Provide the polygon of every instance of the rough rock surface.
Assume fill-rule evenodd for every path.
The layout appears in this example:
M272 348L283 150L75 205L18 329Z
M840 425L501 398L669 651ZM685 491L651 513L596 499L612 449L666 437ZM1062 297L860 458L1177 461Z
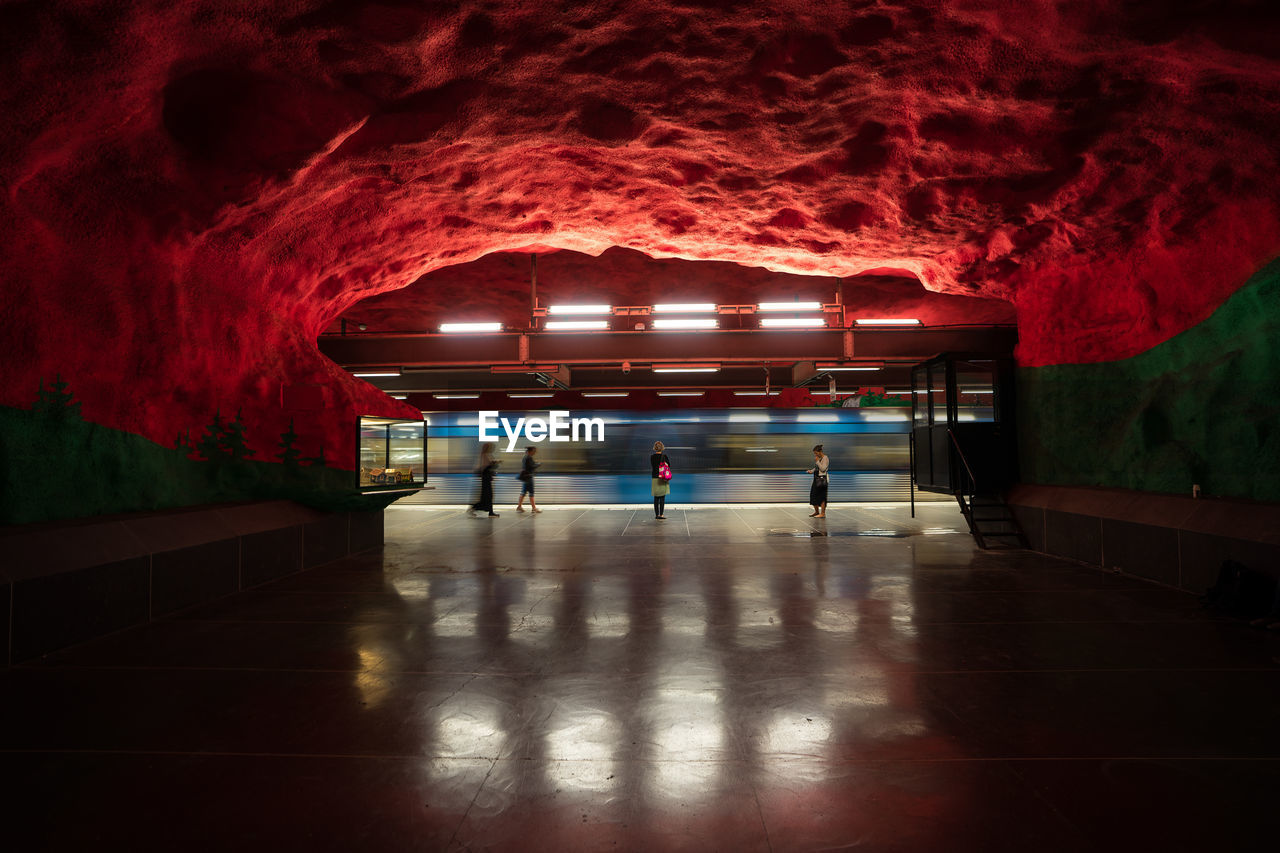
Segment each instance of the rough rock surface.
M404 411L317 356L313 337L356 301L491 253L542 246L596 254L621 246L656 256L732 262L802 275L913 274L936 292L1011 299L1018 307L1024 365L1097 361L1134 355L1198 322L1280 249L1280 7L1269 0L909 0L905 2L444 2L300 0L270 4L83 0L20 0L0 4L0 184L0 317L4 324L2 405L29 406L40 377L60 372L83 401L84 417L168 441L227 406L278 399L281 383L321 382L335 390L317 424L340 447L350 413ZM275 437L289 412L262 406L262 435Z
M849 317L911 317L931 326L1015 323L1014 307L1004 300L930 292L915 277L868 275L845 279L787 274L725 262L655 259L634 250L611 248L597 257L570 251L539 253L537 261L538 304L610 304L620 306L646 306L667 302L697 302L740 305L764 301L835 301L838 292ZM526 328L530 315L532 264L527 253L494 253L478 260L433 271L407 287L369 297L343 314L349 324L363 324L369 332L435 332L440 321L500 321L510 328ZM337 322L328 331L341 331Z

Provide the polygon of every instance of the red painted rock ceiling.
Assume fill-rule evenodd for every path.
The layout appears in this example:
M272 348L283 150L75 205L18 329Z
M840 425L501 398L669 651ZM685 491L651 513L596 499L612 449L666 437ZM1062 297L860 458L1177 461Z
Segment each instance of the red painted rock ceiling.
M620 306L645 306L676 301L741 305L764 301L835 301L838 293L850 317L915 317L928 326L1006 324L1015 323L1014 307L1005 300L929 292L914 276L866 275L848 279L782 273L727 262L654 259L640 252L613 247L597 257L570 251L537 254L538 304L610 304ZM529 253L493 253L476 261L435 270L409 286L367 298L342 314L352 332L352 324L364 324L369 332L434 332L440 321L500 321L511 328L523 328L529 323L532 270ZM328 331L339 332L342 326L334 322Z
M1272 2L1025 0L910 2L316 2L273 3L33 0L0 3L0 65L4 126L0 133L0 312L5 328L3 404L29 405L38 376L63 373L93 419L168 440L195 415L279 395L280 383L323 382L335 413L399 409L317 356L313 337L360 300L498 252L548 247L597 255L618 246L661 258L734 263L784 273L845 277L846 294L864 273L916 276L934 293L1007 299L1016 305L1026 365L1128 357L1200 321L1280 247L1280 7ZM722 287L711 264L703 287ZM442 287L436 311L455 304Z

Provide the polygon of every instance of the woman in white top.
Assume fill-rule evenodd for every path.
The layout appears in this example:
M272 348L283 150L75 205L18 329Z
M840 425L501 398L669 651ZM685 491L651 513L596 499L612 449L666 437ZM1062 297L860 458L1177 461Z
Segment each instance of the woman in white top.
M814 446L813 451L815 462L815 467L807 469L807 473L812 473L814 478L811 488L809 502L814 508L814 512L810 514L810 517L824 518L827 504L829 457L824 454L822 444Z

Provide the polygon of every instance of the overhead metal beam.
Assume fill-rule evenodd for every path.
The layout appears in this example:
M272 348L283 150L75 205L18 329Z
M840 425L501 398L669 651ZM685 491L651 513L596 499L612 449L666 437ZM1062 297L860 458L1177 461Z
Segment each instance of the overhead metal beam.
M969 327L905 329L729 330L678 333L618 331L575 333L512 333L465 335L370 335L322 336L318 341L321 352L344 367L392 366L409 367L451 367L536 364L562 365L683 362L716 362L783 363L844 359L850 351L860 359L924 360L942 352L956 351L1000 354L1011 353L1018 337L1015 327Z
M817 373L813 361L806 360L794 363L791 372L791 385L798 386L812 379Z

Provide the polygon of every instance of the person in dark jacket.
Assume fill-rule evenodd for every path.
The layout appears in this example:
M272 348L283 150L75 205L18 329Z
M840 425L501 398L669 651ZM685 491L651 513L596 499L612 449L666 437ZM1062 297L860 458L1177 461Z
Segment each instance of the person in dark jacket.
M654 501L655 519L660 520L665 520L665 500L670 491L669 480L660 477L660 467L664 462L670 469L670 460L664 452L664 444L660 442L655 442L650 460L651 464L652 490Z
M518 477L522 483L522 490L516 506L516 512L524 512L523 503L525 495L529 496L531 511L536 514L541 512L536 503L534 491L534 477L536 468L541 465L534 460L537 450L536 446L528 446L522 461L522 468Z
M480 458L475 471L481 480L481 484L479 500L467 512L473 516L477 511L486 511L489 517L496 517L500 515L493 510L493 481L498 463L492 455L493 446L490 442L482 445Z

